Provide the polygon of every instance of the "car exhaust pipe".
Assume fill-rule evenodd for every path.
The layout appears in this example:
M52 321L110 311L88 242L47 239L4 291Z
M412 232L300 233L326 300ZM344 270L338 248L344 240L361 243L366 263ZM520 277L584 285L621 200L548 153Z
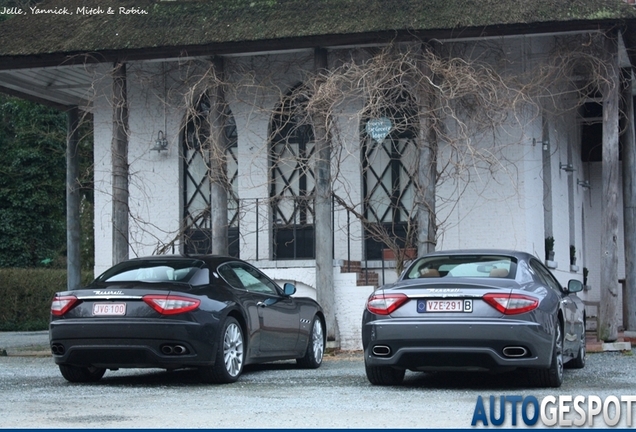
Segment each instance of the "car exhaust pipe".
M391 351L389 347L387 346L381 345L377 345L373 347L372 351L374 355L379 356L386 356L390 355Z
M504 347L502 353L503 351L504 356L513 358L517 358L525 356L528 354L528 350L524 347L518 346L510 346L508 347Z
M57 343L51 345L51 351L53 355L63 355L65 352L65 347L61 344Z
M181 345L177 345L173 347L173 353L177 355L179 355L187 353L187 348Z
M160 347L162 354L167 355L183 355L188 353L188 349L185 346L181 345L165 344Z

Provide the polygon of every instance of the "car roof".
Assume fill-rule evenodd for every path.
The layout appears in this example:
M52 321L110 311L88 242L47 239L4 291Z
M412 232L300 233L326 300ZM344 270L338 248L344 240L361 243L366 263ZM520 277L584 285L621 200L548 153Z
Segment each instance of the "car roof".
M511 256L522 259L528 259L535 256L534 255L523 251L506 249L491 249L486 248L482 249L461 249L445 250L435 251L425 255L426 256L433 256L456 255L464 255L468 254L473 255L498 255Z
M194 259L200 260L205 262L209 265L217 266L225 262L232 261L243 261L237 258L228 256L221 255L205 254L171 254L167 255L154 255L134 258L127 261L135 261L154 260L158 259L165 260L171 260Z

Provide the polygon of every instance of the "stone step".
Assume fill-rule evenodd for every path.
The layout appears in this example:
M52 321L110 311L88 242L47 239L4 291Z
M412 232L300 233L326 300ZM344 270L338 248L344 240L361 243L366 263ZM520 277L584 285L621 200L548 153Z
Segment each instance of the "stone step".
M368 285L377 287L379 284L379 275L376 271L370 270L362 269L362 263L359 261L344 261L340 268L341 273L356 273L356 286L364 286Z
M379 283L379 276L377 272L373 271L362 271L358 273L357 284L359 286L364 286L368 285L377 287Z

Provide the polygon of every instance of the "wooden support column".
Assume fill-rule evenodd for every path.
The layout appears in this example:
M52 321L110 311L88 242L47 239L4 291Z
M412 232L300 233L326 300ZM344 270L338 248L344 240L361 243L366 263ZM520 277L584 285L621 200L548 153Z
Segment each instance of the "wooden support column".
M620 71L618 61L618 47L616 31L606 35L604 51L607 55L606 68L606 75L602 90L603 101L602 180L601 253L601 308L598 335L601 340L608 342L615 341L618 337L619 286L618 277L618 205L619 183L619 111Z
M212 253L219 255L228 255L228 191L230 186L227 174L226 152L228 145L225 129L226 124L225 99L223 84L224 72L224 63L222 57L216 57L212 59L215 80L209 92L211 106L209 119L210 127L209 145L210 153L210 173L211 195L210 201L211 207Z
M78 107L72 107L67 113L67 137L66 160L66 217L67 239L67 286L68 290L79 288L81 284L81 253L80 204L81 200L80 193L80 186L78 181L79 175L79 131L78 133L79 122Z
M621 129L623 133L621 141L622 145L623 193L625 275L625 297L623 298L624 308L627 311L623 325L626 330L636 331L636 260L632 257L636 256L636 137L634 126L634 98L632 94L632 68L622 70L622 96L624 119Z
M312 112L312 120L315 137L315 150L317 157L315 165L316 182L315 187L316 194L315 201L315 233L316 267L316 278L317 300L322 305L326 318L327 336L328 340L338 341L338 330L335 312L335 292L334 287L332 209L331 160L331 142L329 130L329 112ZM327 50L317 47L314 54L314 69L319 83L323 82L319 76L328 69Z
M127 259L129 255L129 192L128 139L128 120L126 64L121 61L114 64L113 79L113 134L111 147L112 161L112 249L112 260L114 265Z
M436 128L436 117L437 97L434 86L430 84L426 79L418 87L419 136L418 143L418 159L417 186L415 192L415 202L417 209L417 242L418 256L422 256L435 250L436 242L436 191L437 169L437 152L438 146ZM425 59L421 59L419 69L423 75L429 77L431 84L435 79Z
M553 223L552 186L552 151L550 145L550 139L548 119L544 107L541 110L541 124L542 130L541 141L545 144L542 144L542 161L543 185L543 211L544 233L545 238L554 237ZM545 256L545 260L552 259ZM547 146L546 150L543 146Z

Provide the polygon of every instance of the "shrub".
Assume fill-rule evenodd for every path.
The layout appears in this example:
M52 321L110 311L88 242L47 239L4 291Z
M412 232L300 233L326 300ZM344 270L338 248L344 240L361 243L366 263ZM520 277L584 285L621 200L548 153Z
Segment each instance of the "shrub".
M57 269L31 268L0 268L0 320L0 331L20 331L43 330L47 329L50 315L50 304L55 292L67 290L67 270ZM93 278L92 272L86 271L81 274L81 285L87 285Z

